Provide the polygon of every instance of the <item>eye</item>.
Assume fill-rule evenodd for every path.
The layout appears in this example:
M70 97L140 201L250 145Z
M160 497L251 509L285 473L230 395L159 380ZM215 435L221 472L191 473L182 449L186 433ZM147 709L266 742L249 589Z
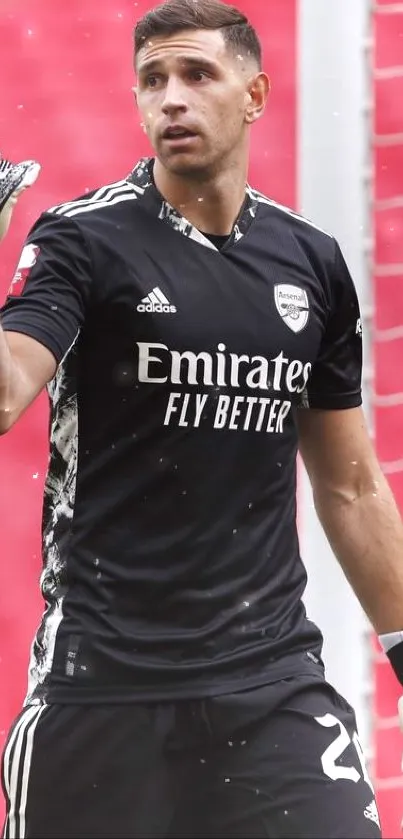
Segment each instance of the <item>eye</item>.
M147 87L154 88L156 87L160 79L156 74L150 74L146 77L145 81Z
M204 81L204 80L208 78L208 75L206 71L197 69L195 69L190 72L190 75L193 81L198 82Z

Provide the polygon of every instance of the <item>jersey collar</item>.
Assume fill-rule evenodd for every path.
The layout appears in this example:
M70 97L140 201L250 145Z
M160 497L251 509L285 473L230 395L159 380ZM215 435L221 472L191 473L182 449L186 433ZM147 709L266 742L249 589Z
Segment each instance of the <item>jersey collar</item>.
M210 249L217 250L216 246L192 224L165 200L154 184L153 175L154 158L142 158L136 165L126 180L132 184L148 211L169 225L176 231ZM245 191L245 200L238 217L234 225L233 230L225 249L242 239L248 230L256 215L258 207L258 202L248 184Z

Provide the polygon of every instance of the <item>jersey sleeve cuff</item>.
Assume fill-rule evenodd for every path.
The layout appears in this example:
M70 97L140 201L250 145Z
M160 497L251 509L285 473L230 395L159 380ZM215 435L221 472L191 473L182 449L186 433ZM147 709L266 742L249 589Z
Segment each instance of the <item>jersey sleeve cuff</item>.
M315 394L309 393L307 401L304 407L309 409L328 410L340 410L358 407L362 406L362 393L360 391L352 394Z
M1 324L3 331L8 332L6 331L21 333L37 341L49 350L53 355L58 365L60 363L66 351L55 338L44 334L43 331L32 325L22 325L18 322L14 323L12 318L4 316L1 319Z

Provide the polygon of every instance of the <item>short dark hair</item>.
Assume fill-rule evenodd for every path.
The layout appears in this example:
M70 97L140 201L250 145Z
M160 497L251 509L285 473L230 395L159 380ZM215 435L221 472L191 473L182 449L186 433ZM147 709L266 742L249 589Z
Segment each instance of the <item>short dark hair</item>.
M262 47L256 32L245 15L236 8L218 0L167 0L149 11L137 22L134 32L135 58L141 49L151 38L161 36L169 36L188 29L221 30L225 43L233 52L252 57L258 64L260 70L262 63Z

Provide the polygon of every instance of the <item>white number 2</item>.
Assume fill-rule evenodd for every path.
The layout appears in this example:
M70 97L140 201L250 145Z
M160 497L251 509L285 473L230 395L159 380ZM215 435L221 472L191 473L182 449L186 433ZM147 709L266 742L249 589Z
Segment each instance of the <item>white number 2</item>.
M323 770L326 775L333 780L343 779L352 781L356 784L362 777L369 786L373 794L374 788L368 773L363 752L356 731L351 739L345 726L333 715L329 713L323 716L314 718L320 725L326 728L338 727L339 733L336 738L328 747L321 756L321 761ZM361 775L354 766L350 766L336 765L336 761L340 758L350 744L353 744L358 757L362 773Z

